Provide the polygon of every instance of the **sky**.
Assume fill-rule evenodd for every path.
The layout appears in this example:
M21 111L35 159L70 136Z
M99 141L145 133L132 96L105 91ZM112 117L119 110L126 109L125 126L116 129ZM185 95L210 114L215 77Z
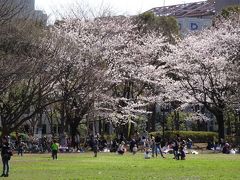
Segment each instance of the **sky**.
M35 0L35 5L36 9L42 10L50 16L50 18L55 18L56 14L56 12L66 12L67 9L74 9L75 6L76 8L76 3L81 5L83 7L89 7L92 9L99 9L99 7L104 7L102 8L109 7L114 14L115 15L134 15L148 10L152 8L157 7L164 6L164 1L166 6L167 5L172 5L177 4L195 2L202 1L204 0Z

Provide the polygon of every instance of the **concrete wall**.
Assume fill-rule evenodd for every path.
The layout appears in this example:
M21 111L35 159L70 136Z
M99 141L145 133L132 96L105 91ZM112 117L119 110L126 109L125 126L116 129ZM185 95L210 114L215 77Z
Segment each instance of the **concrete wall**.
M189 32L190 31L198 31L203 30L203 29L211 26L212 25L212 21L211 18L207 19L191 18L183 17L185 18L178 18L177 20L179 25L180 31L183 34L185 34Z

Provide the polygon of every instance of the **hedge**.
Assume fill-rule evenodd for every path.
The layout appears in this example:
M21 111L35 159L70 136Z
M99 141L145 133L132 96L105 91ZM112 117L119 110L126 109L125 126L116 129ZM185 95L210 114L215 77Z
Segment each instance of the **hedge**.
M172 139L176 137L178 133L183 139L185 139L190 138L193 142L198 143L207 143L209 141L217 140L218 136L219 135L215 132L196 131L166 131L165 134L165 138L170 139ZM156 136L157 134L161 134L162 136L162 132L151 132L150 135L152 135Z

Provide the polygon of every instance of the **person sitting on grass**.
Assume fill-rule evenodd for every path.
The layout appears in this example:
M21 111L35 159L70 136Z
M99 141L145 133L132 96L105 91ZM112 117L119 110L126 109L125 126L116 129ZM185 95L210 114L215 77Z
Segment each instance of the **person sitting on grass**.
M124 148L125 143L126 142L122 141L118 148L118 152L117 150L118 154L123 155L125 151L125 146Z
M54 159L52 160L57 159L57 155L59 146L58 145L56 141L57 140L53 140L53 144L51 145L52 157Z
M11 157L13 154L8 142L8 138L9 137L5 136L2 138L1 153L2 160L3 166L3 172L1 176L2 177L8 177L9 175L9 161L11 158Z
M222 153L226 154L230 154L230 147L229 143L225 143L224 147L223 148Z
M145 159L150 159L150 149L145 149L144 158Z
M138 149L136 144L135 144L132 150L134 156L137 152L138 150Z

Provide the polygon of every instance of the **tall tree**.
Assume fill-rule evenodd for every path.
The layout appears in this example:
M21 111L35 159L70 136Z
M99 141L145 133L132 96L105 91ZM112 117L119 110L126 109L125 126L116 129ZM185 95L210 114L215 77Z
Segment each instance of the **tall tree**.
M0 92L0 109L2 129L3 135L7 134L18 129L22 125L42 110L46 106L52 103L53 99L49 98L53 91L55 80L59 74L55 69L55 54L57 47L52 45L57 38L54 39L52 35L38 26L36 26L30 22L29 23L24 21L23 24L9 24L10 30L7 34L1 34L0 50L1 72L0 82L2 82Z
M238 16L235 16L230 19L226 19L216 22L216 26L198 33L198 34L188 36L184 40L179 43L174 52L168 59L168 65L173 69L169 71L173 73L176 81L171 84L169 91L172 91L174 86L179 91L175 94L175 98L182 99L182 102L197 102L203 104L210 112L214 114L218 123L218 128L219 138L224 138L224 125L225 121L224 116L224 112L227 106L232 103L231 100L235 95L236 91L239 91L239 84L236 80L239 75L238 71L236 71L236 66L239 65L240 47L239 21Z
M179 29L178 24L176 18L169 16L157 16L150 12L146 12L144 13L134 17L134 20L137 25L139 32L144 33L154 32L160 35L162 35L166 37L166 41L167 40L172 43L174 43L176 39L179 35Z
M76 55L70 57L68 62L70 71L64 71L74 73L69 76L74 78L66 82L76 86L72 89L79 88L74 91L73 96L75 110L78 109L78 113L72 112L70 114L80 115L83 110L82 116L77 118L71 118L74 122L73 126L75 129L82 119L83 115L92 110L94 110L95 115L103 116L108 119L116 123L125 123L133 120L136 115L147 113L146 108L148 103L156 100L155 94L151 92L152 87L159 87L154 91L160 93L162 86L157 86L164 77L164 72L161 76L156 69L159 65L157 60L160 56L164 55L169 45L166 41L164 36L159 33L149 33L142 34L137 30L137 26L130 17L119 16L117 17L103 17L92 20L69 19L59 23L56 26L60 34L63 34L74 44L70 50L76 49ZM84 105L85 101L88 106L87 111L83 112L84 108L79 105ZM74 93L81 91L81 95L85 95L83 99L76 99L80 94Z

